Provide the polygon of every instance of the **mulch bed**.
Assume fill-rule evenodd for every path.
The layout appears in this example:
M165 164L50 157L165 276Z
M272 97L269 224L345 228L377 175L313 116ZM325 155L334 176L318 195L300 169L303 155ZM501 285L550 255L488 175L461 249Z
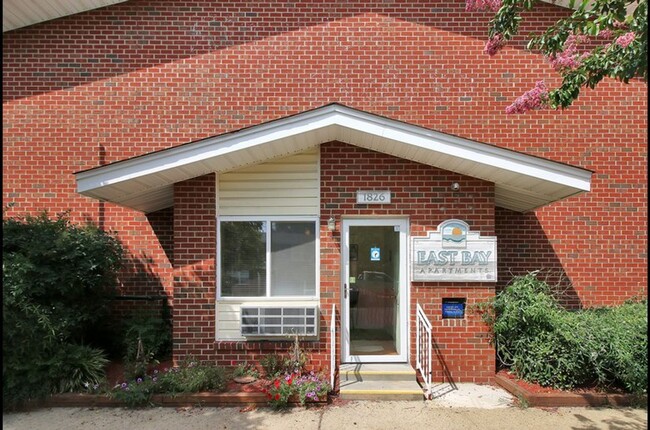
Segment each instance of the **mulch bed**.
M577 407L600 406L647 406L647 394L641 395L625 394L622 389L614 388L606 392L601 389L593 387L583 387L568 391L555 389L524 381L518 378L508 370L502 370L496 373L495 382L516 397L521 406L546 407Z

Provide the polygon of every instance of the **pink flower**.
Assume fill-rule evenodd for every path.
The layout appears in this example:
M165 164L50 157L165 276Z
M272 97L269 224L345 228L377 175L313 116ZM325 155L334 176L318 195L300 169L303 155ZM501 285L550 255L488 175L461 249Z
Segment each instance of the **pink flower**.
M491 56L495 55L498 51L502 49L506 42L503 38L501 34L496 34L495 36L489 39L484 48L484 53L485 53Z
M622 48L627 48L635 39L635 33L633 32L629 32L621 36L616 39L615 43Z
M516 99L515 102L506 108L506 114L515 114L524 113L531 110L537 110L545 106L548 96L548 90L544 82L545 81L538 81L533 89L525 93Z
M612 30L608 29L603 29L605 30L601 30L598 34L598 36L603 38L610 39L614 36L614 32Z
M563 46L563 51L552 55L548 58L550 65L556 70L571 70L577 68L581 62L589 54L578 55L578 44L589 41L587 37L583 35L575 36L577 35L570 35L566 40Z
M466 11L483 11L481 10L497 11L501 8L502 0L466 0Z

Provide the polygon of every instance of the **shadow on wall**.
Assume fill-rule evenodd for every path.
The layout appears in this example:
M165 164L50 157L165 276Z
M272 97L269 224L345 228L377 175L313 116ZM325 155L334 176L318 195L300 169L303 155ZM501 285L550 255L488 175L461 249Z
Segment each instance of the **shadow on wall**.
M499 280L496 286L497 292L502 291L515 276L524 275L530 272L539 271L538 278L547 282L561 304L568 308L577 309L582 307L582 302L551 243L534 213L520 213L497 207L495 211L495 227L497 238L498 271Z
M150 229L155 236L163 252L154 258L154 252L140 251L138 255L130 249L129 244L122 243L124 250L124 256L122 260L122 266L118 274L118 289L111 308L111 314L115 319L127 318L132 315L145 313L155 315L160 315L166 318L171 318L171 263L173 259L173 209L169 208L146 215L149 226L143 226L143 235L147 234L146 230ZM96 225L105 231L105 213L104 202L99 202L98 224L90 214L84 214L85 223ZM164 279L168 273L170 279Z
M485 41L489 15L481 12L466 12L464 2L430 2L422 6L395 8L380 0L363 1L348 12L336 2L326 2L314 8L282 2L271 2L269 7L253 1L220 2L220 7L215 7L214 2L197 1L191 9L182 4L177 6L164 2L143 0L118 4L12 31L3 34L4 51L13 56L28 52L30 63L39 65L25 79L38 81L41 89L30 95L66 89L110 79L145 68L159 66L229 49L243 45L254 45L266 39L270 45L286 48L286 41L278 38L290 39L303 37L305 32L322 38L321 32L332 23L380 17L383 23L407 24L411 30L434 28L438 30ZM67 48L72 38L84 41L84 51L91 54L60 57L51 53ZM385 33L374 31L379 36L351 34L345 38L353 46L364 38L380 37ZM544 8L556 18L565 14L562 9L543 3L539 8ZM114 44L95 37L98 27L104 28L103 33L112 35ZM523 22L520 34L528 34L535 23ZM17 93L4 94L3 101L7 102L22 97ZM137 55L124 55L125 47L136 47ZM524 50L525 43L510 43L510 49ZM141 18L140 31L133 31L133 20ZM485 25L457 25L468 19ZM32 49L35 34L43 49ZM368 39L369 46L382 47L381 43ZM342 50L348 48L337 40L334 47ZM173 22L174 31L160 32L159 28L169 28ZM195 10L205 10L198 16ZM57 33L62 37L51 37Z
M141 225L141 235L153 235L157 240L157 244L163 252L159 252L154 248L146 250L139 250L139 256L130 249L129 243L125 243L119 235L119 228L117 237L121 242L124 249L124 256L122 260L122 266L118 274L118 295L125 296L152 297L147 299L133 299L140 301L151 301L160 300L164 297L167 301L171 287L171 265L173 261L173 208L163 209L163 210L147 214L145 224ZM84 223L95 226L106 231L104 202L99 202L99 223L88 213L84 213ZM164 279L166 273L170 274L169 279Z

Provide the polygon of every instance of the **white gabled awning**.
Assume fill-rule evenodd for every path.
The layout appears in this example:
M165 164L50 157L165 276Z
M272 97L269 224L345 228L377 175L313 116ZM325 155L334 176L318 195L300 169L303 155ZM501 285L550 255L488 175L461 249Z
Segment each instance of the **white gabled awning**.
M495 183L495 202L497 206L516 211L523 212L590 190L591 171L431 130L336 104L331 104L313 110L232 132L76 173L77 191L84 195L135 209L147 213L173 206L173 183L215 172L224 172L301 152L326 142L339 141Z

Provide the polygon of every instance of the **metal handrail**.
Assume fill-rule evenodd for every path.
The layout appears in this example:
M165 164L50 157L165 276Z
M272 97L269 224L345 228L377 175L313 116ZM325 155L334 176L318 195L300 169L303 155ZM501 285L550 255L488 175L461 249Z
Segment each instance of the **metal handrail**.
M330 362L330 381L332 389L334 391L335 376L336 358L336 339L335 316L335 304L332 304L332 307L330 323L330 349L331 353Z
M425 397L430 400L431 397L432 363L432 336L431 332L432 326L418 302L416 308L416 366L422 376L425 386Z

